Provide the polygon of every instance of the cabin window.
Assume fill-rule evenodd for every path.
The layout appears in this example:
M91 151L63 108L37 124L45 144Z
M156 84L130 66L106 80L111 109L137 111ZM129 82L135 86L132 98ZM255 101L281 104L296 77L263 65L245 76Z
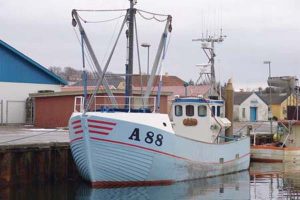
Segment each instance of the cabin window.
M187 105L186 108L186 116L194 116L194 106L192 105Z
M202 105L198 106L198 116L202 117L206 117L207 115L207 107L205 105Z
M214 117L215 115L215 106L212 106L211 109L211 116Z
M221 107L219 106L217 106L217 116L220 117L221 113Z
M180 105L176 105L175 108L175 115L178 116L182 116L182 106Z

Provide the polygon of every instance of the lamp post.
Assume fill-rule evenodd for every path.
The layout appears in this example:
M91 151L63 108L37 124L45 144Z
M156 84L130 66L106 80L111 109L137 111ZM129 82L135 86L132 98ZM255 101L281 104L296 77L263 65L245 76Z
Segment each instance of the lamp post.
M270 133L273 134L272 123L273 118L272 113L272 100L271 81L269 84L270 88L269 86L269 111L268 115L270 120ZM270 80L271 78L271 61L264 61L263 64L268 64L269 70L269 75L268 79Z
M149 74L149 50L151 45L148 43L142 43L141 46L147 48L148 52L147 61L147 77Z

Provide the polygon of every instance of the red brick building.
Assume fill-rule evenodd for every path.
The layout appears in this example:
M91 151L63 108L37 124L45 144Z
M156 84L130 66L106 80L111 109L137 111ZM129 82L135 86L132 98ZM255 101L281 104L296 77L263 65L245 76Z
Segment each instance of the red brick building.
M76 96L82 96L82 91L67 91L63 92L40 93L30 94L30 97L32 97L34 102L34 126L41 128L48 128L67 127L69 118L74 111L74 104ZM168 96L172 94L169 92L164 92L161 94L160 107L160 113L168 113ZM124 92L123 90L116 90L112 92L117 96L123 96ZM133 96L140 96L140 91L133 91ZM103 91L96 94L102 96L107 96ZM155 92L150 96L154 97L157 96Z

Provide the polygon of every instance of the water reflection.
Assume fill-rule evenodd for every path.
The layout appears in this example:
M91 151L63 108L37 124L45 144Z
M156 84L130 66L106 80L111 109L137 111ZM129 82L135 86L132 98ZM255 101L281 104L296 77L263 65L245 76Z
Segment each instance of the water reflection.
M161 199L165 200L178 199L250 199L250 179L248 171L243 171L243 172L222 176L212 178L202 179L191 181L180 182L172 185L166 186L140 187L119 188L101 189L95 189L91 188L86 185L81 185L76 194L76 200L90 200L94 199L105 200L111 199L112 200L136 200L134 199L143 200L157 200Z
M300 163L292 162L287 162L285 163L251 163L250 171L251 177L251 199L274 199L272 198L281 199L300 199Z
M118 188L110 189L94 189L82 183L76 182L67 182L51 184L26 184L10 187L2 187L0 182L0 199L11 200L31 200L35 199L52 200L71 200L75 199L80 200L92 200L96 199L103 200L136 200L134 199L143 200L162 200L177 199L181 200L190 199L242 199L300 199L300 163L291 162L287 163L252 163L250 169L250 176L248 171L222 176L211 178L182 182L167 186L143 187Z

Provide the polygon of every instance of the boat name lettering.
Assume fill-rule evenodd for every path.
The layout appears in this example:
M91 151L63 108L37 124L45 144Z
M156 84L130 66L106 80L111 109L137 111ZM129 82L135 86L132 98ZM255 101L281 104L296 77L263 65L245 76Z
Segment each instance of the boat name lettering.
M146 136L144 140L146 143L151 144L154 142L155 145L158 146L162 146L163 142L163 135L161 134L157 134L155 137L155 133L151 132L153 131L148 131L146 134ZM135 128L128 139L138 141L140 141L140 133L139 128Z
M136 127L129 138L131 140L140 141L139 136L139 129L137 128Z

